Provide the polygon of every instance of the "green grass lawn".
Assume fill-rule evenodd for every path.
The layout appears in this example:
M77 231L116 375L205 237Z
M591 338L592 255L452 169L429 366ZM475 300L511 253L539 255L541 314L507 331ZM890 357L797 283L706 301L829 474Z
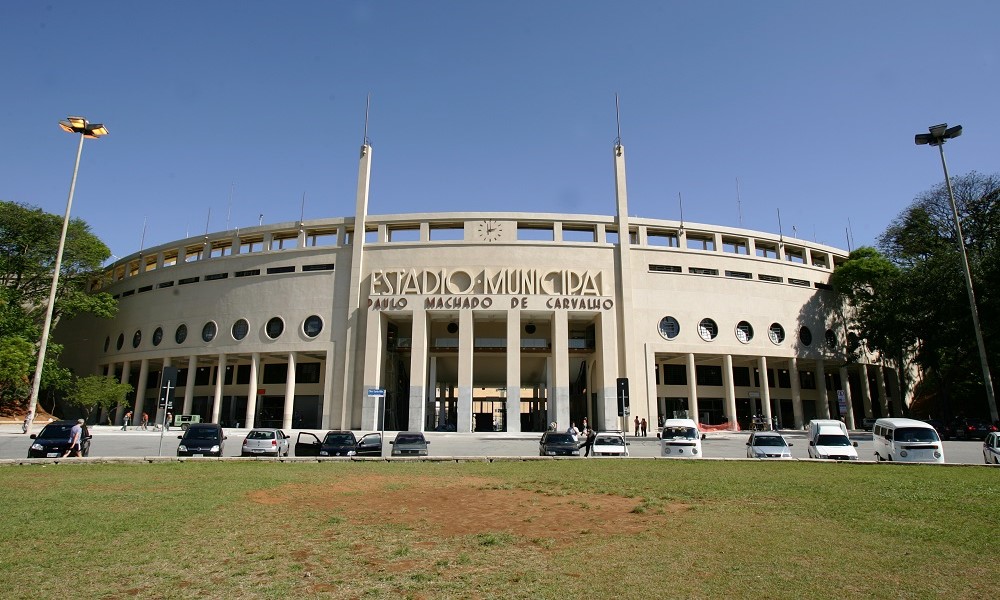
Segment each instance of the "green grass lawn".
M636 459L466 463L348 463L196 462L156 464L75 464L0 467L3 503L0 518L0 596L10 598L94 597L99 598L451 597L456 598L848 598L981 598L995 596L1000 580L996 566L1000 512L1000 470L991 468L790 463L643 460Z

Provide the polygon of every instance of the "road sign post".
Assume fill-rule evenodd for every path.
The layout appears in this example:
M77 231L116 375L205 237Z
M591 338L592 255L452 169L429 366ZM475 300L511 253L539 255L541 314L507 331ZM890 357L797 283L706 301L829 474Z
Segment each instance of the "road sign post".
M161 377L160 392L158 398L158 411L162 408L162 421L160 430L161 434L158 451L158 456L162 455L162 446L164 434L166 430L166 415L168 411L172 409L177 379L178 371L177 367L163 367Z

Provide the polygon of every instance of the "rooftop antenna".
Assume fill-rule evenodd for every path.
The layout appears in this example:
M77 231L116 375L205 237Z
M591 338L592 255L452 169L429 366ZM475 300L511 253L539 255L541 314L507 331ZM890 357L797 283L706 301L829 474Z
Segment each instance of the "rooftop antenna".
M146 231L147 223L147 217L144 217L144 221L142 231L139 250L141 253L144 248L144 239Z
M260 226L262 225L263 215L264 217L263 213L260 213L259 216L259 221L258 225Z
M620 119L620 108L619 97L617 93L615 94L616 108L616 113L617 135L614 144L617 156L621 156L622 150L621 136Z
M848 225L847 229L848 235L848 240L849 252L854 243L853 232L851 222L849 217L848 220Z
M300 211L300 222L299 220L300 226L304 220L304 209L306 194L306 192L303 192L302 197Z
M781 222L780 215L780 208L777 209L777 216L779 228L779 241L783 242L783 235Z
M364 157L367 152L367 147L371 145L370 141L367 135L368 123L369 118L370 100L371 95L370 91L366 98L366 107L364 129L363 138L363 142L361 150L361 156Z
M206 226L205 231L205 235L207 235L209 230L209 226L211 213L211 209L209 206L207 213Z
M683 231L684 227L683 206L682 197L680 192L678 192L678 196L680 212L680 229Z
M793 232L793 239L798 239L797 234L797 227L793 224L792 228Z
M852 250L851 245L851 241L849 233L849 228L845 228L845 236L848 248L849 254Z
M226 224L226 230L228 231L230 226L230 222L232 203L233 196L235 184L233 181L231 185L231 190L229 196Z
M738 216L739 224L742 229L743 226L743 218L741 204L740 186L740 182L738 177L736 177L737 204L738 208Z

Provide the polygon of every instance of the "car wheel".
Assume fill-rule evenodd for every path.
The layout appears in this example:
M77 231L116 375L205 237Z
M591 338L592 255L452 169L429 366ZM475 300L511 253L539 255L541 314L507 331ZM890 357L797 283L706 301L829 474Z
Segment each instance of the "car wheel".
M881 458L879 454L876 451L875 456L875 461L877 462L881 462Z

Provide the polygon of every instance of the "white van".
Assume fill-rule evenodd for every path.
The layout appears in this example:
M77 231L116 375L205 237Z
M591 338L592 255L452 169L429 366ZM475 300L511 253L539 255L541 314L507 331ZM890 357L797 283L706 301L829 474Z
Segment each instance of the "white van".
M691 419L666 419L659 435L661 446L661 456L679 458L698 458L703 456L702 451L701 434L695 421Z
M942 442L933 426L924 422L906 418L883 418L876 421L873 430L874 453L876 461L928 462L938 463L945 462Z
M857 442L852 442L848 436L846 425L842 422L837 420L811 420L808 425L807 433L809 458L835 460L858 460L858 455L856 450Z

